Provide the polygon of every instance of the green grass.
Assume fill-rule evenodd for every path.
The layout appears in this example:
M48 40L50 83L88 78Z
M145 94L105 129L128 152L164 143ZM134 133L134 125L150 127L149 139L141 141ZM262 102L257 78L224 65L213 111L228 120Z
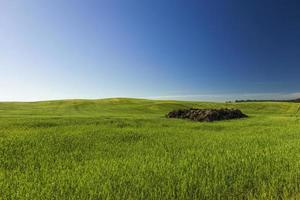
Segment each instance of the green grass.
M0 103L0 198L13 200L22 199L138 199L300 199L300 120L296 114L299 104L293 103L232 103L228 104L170 101L154 101L138 99L105 99L101 100L74 100L27 103ZM188 107L211 108L229 107L238 108L251 117L246 119L207 123L175 119L167 119L163 116L172 109Z

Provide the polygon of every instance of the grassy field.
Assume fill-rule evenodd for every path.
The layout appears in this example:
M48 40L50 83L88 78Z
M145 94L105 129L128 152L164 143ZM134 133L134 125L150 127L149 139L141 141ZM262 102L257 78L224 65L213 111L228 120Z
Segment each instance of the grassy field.
M22 199L32 200L37 199L164 199L300 199L300 121L296 113L300 104L292 103L206 103L171 101L156 101L133 99L104 99L102 100L74 100L25 103L0 103L0 198L13 200ZM163 116L172 109L189 107L210 108L230 107L240 109L251 117L245 119L206 123L175 119L167 119Z

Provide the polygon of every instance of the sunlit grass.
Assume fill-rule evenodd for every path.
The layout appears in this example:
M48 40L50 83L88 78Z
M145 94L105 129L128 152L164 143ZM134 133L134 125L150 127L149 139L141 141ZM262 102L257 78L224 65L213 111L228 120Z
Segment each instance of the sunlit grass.
M0 198L5 199L276 199L299 198L300 186L300 118L295 114L299 104L291 103L248 103L232 104L165 101L155 101L131 99L108 99L104 100L78 100L29 103L0 103ZM239 108L251 117L246 119L207 123L165 118L165 113L173 109L186 107L214 108L227 107Z

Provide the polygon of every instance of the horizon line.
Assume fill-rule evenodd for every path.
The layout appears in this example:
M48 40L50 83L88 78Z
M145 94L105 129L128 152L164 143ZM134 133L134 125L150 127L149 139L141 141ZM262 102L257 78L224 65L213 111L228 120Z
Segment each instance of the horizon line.
M281 92L276 92L272 93L239 93L217 94L185 94L171 95L149 96L119 96L97 97L80 97L60 98L38 99L23 100L21 99L4 100L0 100L1 103L16 103L27 102L29 103L49 101L77 100L91 100L114 99L137 99L160 100L165 100L194 101L224 102L228 101L245 100L291 100L295 99L300 98L300 92L285 93Z

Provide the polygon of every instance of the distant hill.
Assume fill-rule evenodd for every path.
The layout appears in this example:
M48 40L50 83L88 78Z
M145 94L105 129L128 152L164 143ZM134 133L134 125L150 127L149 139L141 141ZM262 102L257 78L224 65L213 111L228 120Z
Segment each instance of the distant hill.
M236 100L235 102L239 103L242 102L289 102L300 103L300 98L296 98L298 99L284 100Z

